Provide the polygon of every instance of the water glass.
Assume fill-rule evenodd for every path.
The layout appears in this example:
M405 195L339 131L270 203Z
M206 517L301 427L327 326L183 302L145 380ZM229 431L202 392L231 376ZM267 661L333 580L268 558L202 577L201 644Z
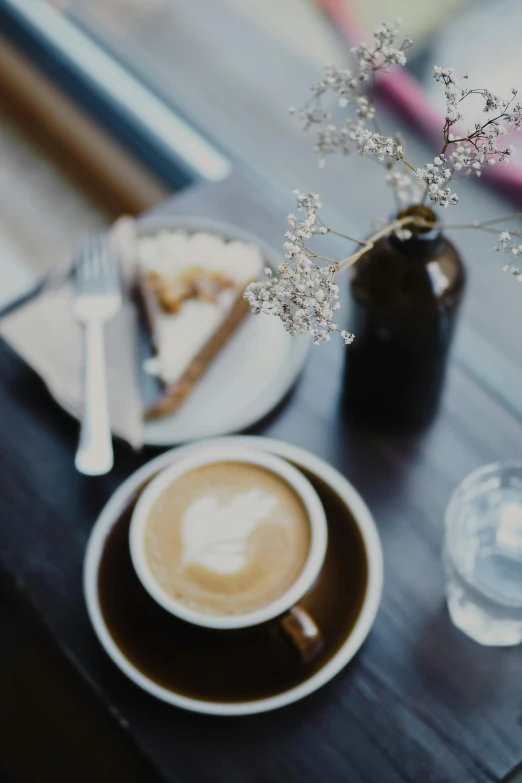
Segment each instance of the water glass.
M519 644L522 640L522 460L489 464L473 472L456 488L447 507L444 552L444 563L446 579L446 594L449 612L453 623L466 634L483 645L504 646Z

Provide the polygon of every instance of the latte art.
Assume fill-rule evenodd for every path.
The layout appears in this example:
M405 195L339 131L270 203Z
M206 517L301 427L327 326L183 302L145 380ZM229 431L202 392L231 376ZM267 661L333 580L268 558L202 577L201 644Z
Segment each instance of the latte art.
M260 522L267 519L277 504L277 498L256 489L236 495L230 502L220 505L216 497L204 497L195 501L186 511L181 522L181 531L183 547L182 564L198 563L211 571L223 574L230 574L245 568L247 561L247 547L248 539Z
M226 462L204 465L181 476L168 486L152 507L147 520L145 532L145 552L151 572L161 587L175 599L200 612L225 615L243 614L261 608L277 599L289 589L303 569L310 547L310 527L306 510L301 498L283 479L265 468L247 463Z

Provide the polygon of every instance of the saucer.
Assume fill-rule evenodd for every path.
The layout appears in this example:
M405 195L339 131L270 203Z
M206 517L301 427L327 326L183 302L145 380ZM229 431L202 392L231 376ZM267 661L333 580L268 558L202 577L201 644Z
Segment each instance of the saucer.
M316 488L325 509L328 522L328 547L324 566L316 583L300 602L320 627L324 644L317 656L308 661L302 660L283 634L277 619L252 628L223 631L194 626L175 617L156 604L142 586L132 567L128 538L130 519L141 488L161 469L176 462L199 446L194 444L165 453L145 465L122 484L104 508L91 533L84 565L84 589L89 616L100 642L118 667L140 687L163 701L196 712L224 715L252 714L278 708L303 698L330 680L350 661L363 643L375 618L381 596L383 572L380 539L370 512L357 492L341 474L321 459L300 448L275 440L249 436L236 436L204 442L218 453L223 444L234 444L270 452L288 460L301 470Z

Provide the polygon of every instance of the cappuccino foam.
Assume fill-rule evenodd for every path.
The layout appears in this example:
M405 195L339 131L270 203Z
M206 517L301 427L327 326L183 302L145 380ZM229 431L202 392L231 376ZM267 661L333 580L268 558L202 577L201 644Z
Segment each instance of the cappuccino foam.
M150 511L145 530L145 552L151 573L162 588L173 598L193 610L208 614L225 615L243 614L263 608L284 594L298 578L307 560L310 544L310 526L306 509L299 495L281 478L267 469L247 463L226 462L210 464L196 468L173 481L156 501Z

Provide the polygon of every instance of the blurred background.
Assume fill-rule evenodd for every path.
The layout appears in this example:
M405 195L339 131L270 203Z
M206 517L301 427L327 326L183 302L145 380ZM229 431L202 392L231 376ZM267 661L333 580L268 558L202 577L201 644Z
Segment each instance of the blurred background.
M520 36L522 20L516 0L439 0L398 0L392 4L377 0L0 0L0 307L10 304L46 273L70 259L75 242L87 229L108 223L122 213L138 214L173 193L201 182L223 180L238 168L263 190L281 218L281 235L285 229L285 216L294 206L291 192L295 187L322 193L327 219L353 235L364 236L375 218L390 215L394 204L382 184L380 168L357 156L332 162L319 171L311 138L302 133L287 107L302 104L325 62L349 63L349 46L369 36L375 25L391 17L402 17L404 34L414 38L406 73L383 98L390 113L388 127L402 130L413 160L422 165L440 149L436 113L442 108L443 96L431 76L433 65L452 66L490 89L510 90L506 81L521 72ZM505 313L518 311L519 290L506 275L499 274L500 261L485 245L483 237L460 234L454 238L471 261L471 283L456 355L520 411L520 395L512 390L522 381L517 365L518 338L509 318L500 319L491 305L491 290L497 293ZM487 189L469 181L462 183L458 219L462 222L511 211L522 198L522 170L516 160L508 167L497 167ZM499 345L512 364L497 355Z
M488 86L498 87L507 57L513 68L520 57L518 44L520 20L516 16L516 2L398 1L392 5L380 0L98 0L1 0L1 20L0 241L2 264L0 303L20 292L36 274L44 273L66 255L82 230L109 221L124 211L138 212L197 178L218 178L227 174L226 160L212 159L202 169L187 159L187 140L162 109L167 108L231 161L240 161L284 192L300 185L320 189L340 211L347 182L327 171L319 176L309 140L303 137L287 112L288 105L300 103L324 62L347 62L349 46L339 27L339 19L347 18L354 37L392 15L402 17L404 33L415 38L408 67L431 96L431 66L436 61L488 74ZM159 100L140 116L134 113L143 98L140 88ZM196 157L206 155L191 139ZM493 24L501 34L490 35Z
M371 30L382 21L402 17L404 34L414 38L407 68L408 77L382 96L388 112L388 127L401 129L413 159L421 166L438 152L437 135L426 120L442 108L443 96L431 77L433 65L451 66L473 78L474 83L500 92L522 86L522 17L519 0L291 0L0 0L0 313L31 291L44 276L70 261L76 242L90 229L108 225L121 214L140 214L178 191L242 174L263 192L285 231L285 216L294 208L293 189L322 193L327 221L352 235L365 236L375 218L392 214L393 201L382 185L382 172L365 159L334 160L319 170L311 138L304 135L287 107L303 104L324 63L348 64L350 46L370 37ZM503 263L481 236L460 233L455 239L468 263L470 283L454 357L509 407L522 414L519 336L520 288L499 270ZM81 720L75 711L74 685L51 652L43 664L34 658L34 638L15 625L16 605L10 617L0 621L5 656L15 649L0 692L10 684L22 709L30 693L33 714L46 716L36 733L44 744L67 723ZM452 218L464 222L513 211L522 200L522 168L516 161L487 184L467 181L458 187L461 203ZM92 720L83 730L87 737L95 724L98 744L104 742L104 723L92 704ZM68 717L57 728L48 708L51 702ZM0 732L10 739L11 724L0 713ZM111 740L107 755L126 751ZM38 680L48 687L39 693L33 686Z

